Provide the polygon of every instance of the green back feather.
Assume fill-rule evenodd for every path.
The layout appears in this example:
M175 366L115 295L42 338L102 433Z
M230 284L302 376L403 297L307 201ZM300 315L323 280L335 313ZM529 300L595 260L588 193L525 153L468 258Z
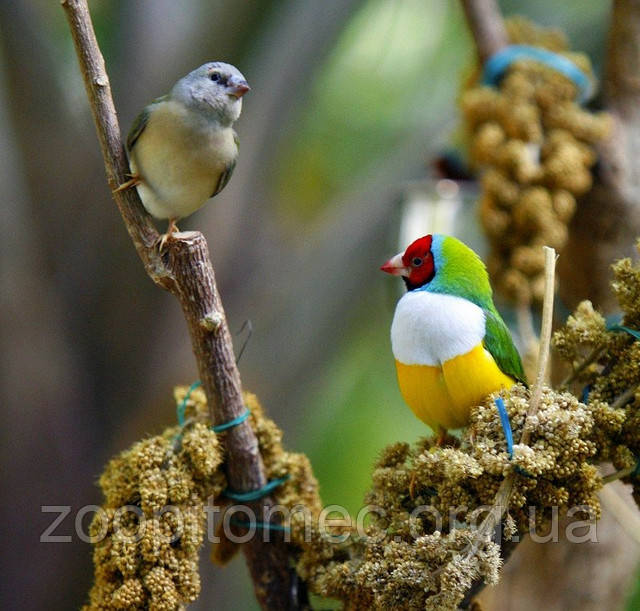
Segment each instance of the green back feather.
M502 372L527 385L527 383L520 356L514 344L510 331L495 308L494 306L492 310L484 309L486 326L484 342L485 347L495 360Z
M485 315L486 327L484 345L504 373L526 384L526 379L519 354L515 346L510 332L494 305L492 295L492 291L485 265L475 252L456 238L434 234L432 248L436 273L434 279L424 288L428 291L453 295L466 299L482 308Z

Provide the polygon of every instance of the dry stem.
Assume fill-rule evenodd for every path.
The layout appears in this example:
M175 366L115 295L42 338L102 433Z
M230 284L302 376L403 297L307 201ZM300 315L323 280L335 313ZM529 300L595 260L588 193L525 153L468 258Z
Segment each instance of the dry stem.
M520 442L522 444L528 444L532 432L526 425L537 412L539 405L545 380L550 349L555 281L555 265L556 259L555 250L545 246L545 291L543 304L542 319L536 381L532 392ZM470 560L486 542L495 533L508 509L508 505L513 489L517 474L512 470L505 478L499 488L490 512L480 525L472 543L462 552L466 560Z
M637 469L636 465L620 470L612 473L606 476L602 477L602 481L603 485L605 485L614 481L621 479L630 475Z
M550 350L553 316L553 308L555 285L555 274L556 254L553 248L544 246L545 264L545 291L543 305L536 381L532 393L527 414L527 421L536 414L542 394L543 387L546 379ZM531 433L525 422L521 443L527 445Z
M214 424L230 421L244 412L241 383L233 352L231 338L218 292L206 242L201 233L193 232L175 234L165 254L161 256L157 247L159 235L150 217L144 209L134 188L113 194L132 240L149 276L179 299L187 322L200 375ZM108 184L112 191L125 181L128 167L104 61L95 36L86 0L61 0L69 23L103 155ZM274 532L272 543L266 543L257 537L243 547L259 601L263 608L296 608L291 600L292 582L287 546ZM266 477L256 438L249 424L245 422L226 433L224 441L227 453L226 467L228 483L234 490L247 491L258 489L265 485ZM259 521L262 512L272 501L266 497L257 508Z
M559 388L564 389L577 378L579 374L600 357L604 350L604 346L597 346L588 354L578 367L577 367L560 383Z

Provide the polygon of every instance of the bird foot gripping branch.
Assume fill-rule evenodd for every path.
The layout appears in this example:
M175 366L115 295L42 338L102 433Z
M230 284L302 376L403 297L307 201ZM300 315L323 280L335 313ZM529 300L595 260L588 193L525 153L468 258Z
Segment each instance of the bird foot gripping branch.
M117 193L122 192L135 187L140 184L140 175L130 175L129 173L130 179L119 185L116 189L112 190L112 193Z

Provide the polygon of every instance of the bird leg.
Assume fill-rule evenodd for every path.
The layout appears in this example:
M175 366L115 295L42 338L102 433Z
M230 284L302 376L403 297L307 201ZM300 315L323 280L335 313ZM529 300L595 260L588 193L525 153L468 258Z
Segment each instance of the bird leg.
M168 241L172 240L172 234L179 231L179 230L176 224L177 218L169 218L169 223L167 228L167 232L162 236L160 241L159 248L160 252L164 252L163 251Z
M439 425L438 430L438 435L436 441L436 446L439 447L443 447L445 443L447 436L447 429Z
M412 501L415 497L415 489L417 477L417 472L414 470L412 473L409 484L409 494Z
M111 193L115 193L127 190L136 186L141 183L141 178L138 174L132 175L127 174L127 176L130 176L130 179L125 182L121 184L115 189Z

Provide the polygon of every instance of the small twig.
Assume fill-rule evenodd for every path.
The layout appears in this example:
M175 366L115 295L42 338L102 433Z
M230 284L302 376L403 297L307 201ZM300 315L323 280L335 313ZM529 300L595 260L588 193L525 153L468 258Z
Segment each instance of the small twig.
M603 345L595 347L576 368L561 382L558 388L561 389L566 389L577 377L583 371L600 357L605 348Z
M601 478L604 486L605 485L623 478L628 476L638 469L638 465L636 465L615 472Z
M610 408L617 409L624 407L634 396L637 390L639 385L637 384L627 389L616 398L613 403L610 404Z
M537 412L546 379L550 351L553 317L553 307L555 287L555 276L556 254L553 248L544 246L545 264L545 289L543 305L536 381L532 393L520 443L528 444L531 433L526 424Z
M252 336L253 332L253 325L250 319L246 319L237 333L239 335L247 328L247 335L240 349L236 358L236 365L239 363L246 348Z
M469 28L473 36L476 46L478 56L481 66L491 56L508 44L508 38L500 10L495 0L461 0Z

